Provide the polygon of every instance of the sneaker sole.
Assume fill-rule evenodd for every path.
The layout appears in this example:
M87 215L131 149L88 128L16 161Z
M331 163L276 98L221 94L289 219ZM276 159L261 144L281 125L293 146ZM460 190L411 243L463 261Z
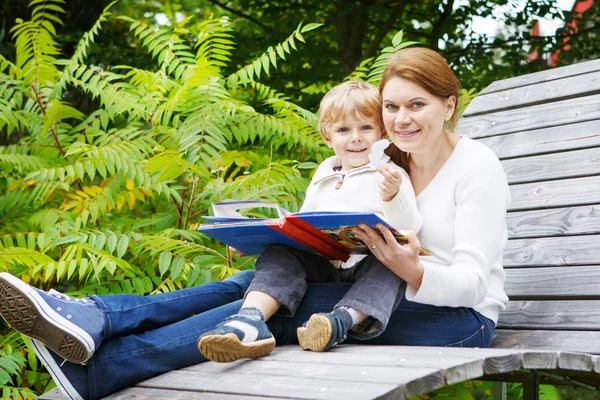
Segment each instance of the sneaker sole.
M86 332L54 311L33 288L8 273L0 273L0 313L9 325L19 332L27 336L38 340L62 357L74 363L83 363L91 357L95 348L93 340Z
M275 340L273 337L246 344L242 343L234 333L230 333L223 335L208 335L201 338L198 343L198 348L204 357L212 361L224 363L234 361L245 358L261 358L271 353L275 347Z
M30 341L36 355L43 363L59 389L61 393L71 400L84 400L82 396L76 391L64 374L59 366L43 344L34 340Z
M309 350L317 352L322 352L326 350L326 347L331 338L332 332L332 327L328 318L321 315L312 315L309 320L306 327L299 327L297 330L297 334L300 347L304 350Z

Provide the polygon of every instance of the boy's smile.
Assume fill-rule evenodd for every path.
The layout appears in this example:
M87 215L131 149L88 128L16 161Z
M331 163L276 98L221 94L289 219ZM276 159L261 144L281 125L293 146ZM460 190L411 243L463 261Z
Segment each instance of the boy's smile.
M380 128L377 116L365 117L357 115L353 115L331 125L331 129L328 133L329 137L325 139L326 144L333 149L336 155L342 161L342 170L348 170L365 165L369 162L368 156L371 152L372 145L379 140L386 137L386 133Z

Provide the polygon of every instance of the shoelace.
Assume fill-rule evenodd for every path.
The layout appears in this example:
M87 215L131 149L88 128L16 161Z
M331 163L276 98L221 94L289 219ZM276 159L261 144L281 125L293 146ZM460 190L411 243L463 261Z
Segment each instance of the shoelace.
M61 299L79 302L87 303L91 302L90 301L86 299L72 298L69 296L54 289L50 289L47 294L49 294L56 298Z

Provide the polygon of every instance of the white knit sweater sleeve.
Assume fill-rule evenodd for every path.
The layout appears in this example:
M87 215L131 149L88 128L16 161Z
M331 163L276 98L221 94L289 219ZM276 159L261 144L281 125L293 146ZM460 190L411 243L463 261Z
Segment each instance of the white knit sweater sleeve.
M482 302L488 292L488 278L492 268L502 268L501 262L502 254L507 239L506 220L506 211L511 198L505 173L498 159L491 156L480 159L477 164L469 166L467 171L461 171L455 184L454 201L456 205L455 212L454 231L455 241L451 251L452 262L449 266L433 263L424 263L424 274L420 288L408 287L406 296L408 300L439 306L462 307L473 307Z
M380 198L381 206L383 210L384 218L390 225L397 229L412 230L416 233L421 229L422 221L421 215L417 207L415 193L408 173L402 168L398 167L394 164L395 168L400 171L402 178L402 182L398 194L391 200L387 202Z

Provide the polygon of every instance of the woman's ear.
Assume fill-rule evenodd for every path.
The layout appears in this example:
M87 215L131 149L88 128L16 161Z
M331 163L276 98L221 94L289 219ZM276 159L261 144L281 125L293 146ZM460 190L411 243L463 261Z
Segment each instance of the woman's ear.
M445 120L446 122L451 120L457 106L457 100L455 96L452 95L447 98L446 103L446 109Z

